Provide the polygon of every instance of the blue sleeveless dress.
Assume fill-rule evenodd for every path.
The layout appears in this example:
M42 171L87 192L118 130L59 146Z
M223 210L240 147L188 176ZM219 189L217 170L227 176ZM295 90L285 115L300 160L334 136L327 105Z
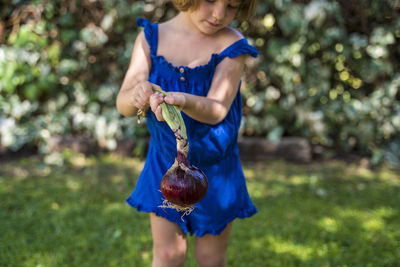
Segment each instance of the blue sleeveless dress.
M205 197L199 202L195 204L195 208L190 215L181 218L183 213L169 208L161 208L163 197L160 191L160 184L163 176L173 163L176 156L176 142L173 133L166 123L157 121L153 112L149 109L147 113L146 122L151 137L146 161L133 192L126 202L141 212L154 212L157 216L161 216L179 225L185 233L194 234L201 238L204 234L218 235L223 231L227 224L236 218L247 218L258 212L252 202L248 193L240 161L237 141L242 112L240 89L237 94L225 119L217 125L210 125L197 121L182 113L186 126L189 145L188 159L191 164L201 169L207 176L209 183L209 188ZM165 91L179 91L201 96L206 96L212 81L216 66L226 57L234 58L243 54L248 54L256 58L259 52L244 39L239 40L228 47L219 54L212 54L210 60L207 64L192 68L184 66L174 66L157 53L158 37L158 24L153 24L143 18L139 18L136 25L144 27L145 36L150 48L152 66L148 81L160 86Z

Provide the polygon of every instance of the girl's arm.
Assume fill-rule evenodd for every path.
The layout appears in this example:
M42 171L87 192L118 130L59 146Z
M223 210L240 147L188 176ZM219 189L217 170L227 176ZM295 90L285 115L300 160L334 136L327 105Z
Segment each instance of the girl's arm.
M163 100L167 103L179 106L182 111L194 119L209 124L217 124L225 118L237 93L239 84L244 66L244 55L234 58L226 58L217 66L210 89L206 97L198 96L190 94L184 93L173 92L163 99L162 95L153 95L150 100L152 109L158 120L164 120L161 113L161 108L159 105Z
M152 89L154 85L147 81L151 66L150 53L150 49L145 37L143 30L138 36L135 42L131 58L130 64L125 76L116 100L116 107L121 114L127 117L136 115L137 109L141 109L145 110L149 105L149 98L153 91Z

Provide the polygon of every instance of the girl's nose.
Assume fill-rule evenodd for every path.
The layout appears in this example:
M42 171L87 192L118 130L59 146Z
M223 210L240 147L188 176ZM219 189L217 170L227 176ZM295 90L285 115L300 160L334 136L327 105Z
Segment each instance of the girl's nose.
M224 5L220 4L221 5L216 5L214 8L213 13L213 17L218 21L220 21L224 19L226 11L226 9Z

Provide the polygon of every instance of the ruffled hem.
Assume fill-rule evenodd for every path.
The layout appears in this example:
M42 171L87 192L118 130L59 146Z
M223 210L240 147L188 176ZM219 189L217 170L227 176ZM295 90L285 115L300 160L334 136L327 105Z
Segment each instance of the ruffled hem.
M184 232L186 234L189 232L186 226L187 225L184 225L182 221L177 221L171 216L166 212L162 210L153 207L143 206L142 204L138 203L133 199L131 197L126 200L126 201L131 207L136 208L138 212L151 212L155 213L156 216L159 216L164 218L168 220L177 224Z
M199 237L202 237L207 234L214 235L220 235L230 222L237 218L244 219L252 216L258 212L256 208L255 207L251 207L244 210L239 210L236 214L231 216L224 220L224 223L222 223L216 226L212 227L208 227L205 229L196 229L190 234L193 234Z
M156 215L164 218L176 224L183 230L185 234L195 235L199 237L203 237L203 236L208 234L213 235L220 235L230 222L237 218L244 219L252 216L258 212L255 206L251 207L244 210L240 210L225 219L224 222L213 226L209 225L205 228L201 229L193 229L191 232L184 223L180 219L178 220L170 215L166 212L162 210L152 207L144 206L136 201L130 197L126 201L131 207L136 208L138 212L152 212Z
M248 54L253 57L257 57L259 53L259 51L253 46L249 44L246 38L243 38L235 42L220 53L218 55L218 60L221 61L226 57L234 58L244 54Z

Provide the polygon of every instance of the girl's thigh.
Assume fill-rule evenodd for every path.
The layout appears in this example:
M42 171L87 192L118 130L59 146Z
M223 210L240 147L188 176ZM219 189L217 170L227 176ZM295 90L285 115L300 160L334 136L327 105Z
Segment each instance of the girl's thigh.
M153 248L156 250L177 250L182 252L187 250L187 240L186 235L180 227L176 224L162 217L158 216L157 217L154 213L150 213L150 218L151 228L153 240Z
M212 235L206 235L201 238L197 237L195 243L195 250L196 258L200 266L224 266L226 263L226 254L229 242L229 239L232 226L232 222L227 225L227 226L221 234L216 236Z

